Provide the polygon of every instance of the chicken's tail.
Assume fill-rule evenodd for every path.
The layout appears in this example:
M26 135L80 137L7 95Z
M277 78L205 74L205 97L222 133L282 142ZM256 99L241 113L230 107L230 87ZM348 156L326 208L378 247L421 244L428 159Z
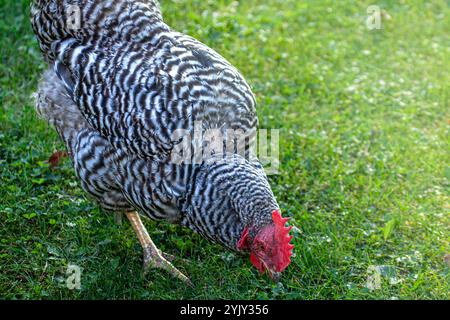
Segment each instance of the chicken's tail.
M32 0L31 7L31 21L33 29L38 38L41 49L48 62L53 62L55 57L54 48L56 42L71 39L77 39L81 41L93 37L106 37L112 40L148 41L151 35L156 29L167 27L163 22L158 0L38 0Z
M78 133L85 128L89 128L89 125L81 113L68 94L63 84L51 67L44 74L35 97L36 101L36 109L39 115L53 125L65 143L69 151L72 151Z

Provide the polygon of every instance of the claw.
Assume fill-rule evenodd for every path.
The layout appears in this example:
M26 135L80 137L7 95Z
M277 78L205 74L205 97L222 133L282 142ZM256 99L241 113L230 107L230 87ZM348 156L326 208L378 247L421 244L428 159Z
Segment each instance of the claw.
M179 260L183 262L184 263L189 263L189 260L188 260L163 252L160 249L160 253L167 261L172 262L176 260Z
M166 253L161 251L160 249L159 252L167 261L172 262L177 258L176 256L169 254Z
M159 249L157 253L153 252L152 248L144 248L144 273L148 273L149 269L156 268L165 270L171 274L175 277L188 284L192 286L192 283L188 277L184 275L184 274L171 264L165 256L166 256L170 259L175 259L175 257L171 255L165 254L159 251Z

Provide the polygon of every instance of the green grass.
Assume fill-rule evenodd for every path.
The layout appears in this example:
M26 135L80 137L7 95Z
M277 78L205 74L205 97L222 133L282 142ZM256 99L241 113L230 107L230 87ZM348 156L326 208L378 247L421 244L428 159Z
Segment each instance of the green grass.
M163 272L155 271L145 276L141 274L142 260L140 247L128 223L120 227L83 194L68 161L55 171L50 170L46 161L51 153L63 148L53 130L35 116L31 96L45 67L28 21L28 1L0 0L0 178L0 298L5 299L180 299L184 298L279 299L450 299L450 269L443 258L450 250L449 160L450 72L450 9L447 1L377 1L392 19L383 19L382 30L369 30L365 25L366 9L373 1L290 0L240 1L169 0L162 3L166 21L176 29L190 34L217 50L239 68L253 88L258 100L258 112L262 128L280 128L281 173L271 178L271 183L282 209L296 227L295 258L278 285L259 275L247 261L179 227L147 222L152 238L164 251L186 258L191 262L175 261L176 265L190 276L196 287L188 288ZM68 263L83 267L81 290L67 290L65 283ZM369 290L366 286L369 266L385 266L380 289Z

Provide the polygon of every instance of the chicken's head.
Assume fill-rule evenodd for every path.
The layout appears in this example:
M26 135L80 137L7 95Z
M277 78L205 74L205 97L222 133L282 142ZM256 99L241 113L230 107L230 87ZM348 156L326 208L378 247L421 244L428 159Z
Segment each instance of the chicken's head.
M250 250L250 261L261 273L268 272L270 277L275 280L278 280L280 273L291 263L290 259L294 246L289 242L293 237L288 235L292 227L286 227L287 218L282 217L278 210L272 212L272 223L265 226L252 235L251 228L246 227L236 247L240 250Z

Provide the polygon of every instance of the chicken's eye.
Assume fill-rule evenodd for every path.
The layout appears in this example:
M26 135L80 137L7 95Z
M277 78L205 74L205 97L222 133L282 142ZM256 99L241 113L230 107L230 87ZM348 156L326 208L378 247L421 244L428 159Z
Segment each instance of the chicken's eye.
M266 249L264 244L260 242L256 243L256 247L255 245L257 251L265 251L265 249Z

